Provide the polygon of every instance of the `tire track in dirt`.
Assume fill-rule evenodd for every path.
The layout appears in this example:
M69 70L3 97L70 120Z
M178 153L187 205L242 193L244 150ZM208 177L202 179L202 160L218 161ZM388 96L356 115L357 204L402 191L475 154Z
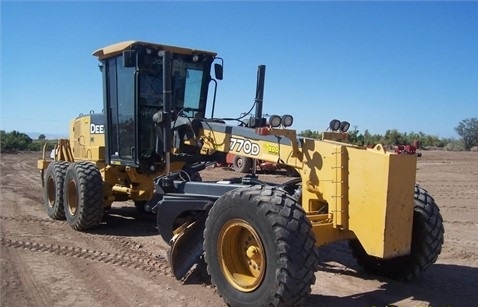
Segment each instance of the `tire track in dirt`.
M46 287L39 283L35 282L34 274L28 267L27 262L19 251L14 253L16 260L17 268L19 273L18 276L25 290L29 295L33 301L33 304L39 306L47 306L51 303L51 299L48 294Z
M42 204L43 202L43 189L35 184L36 185L26 184L24 183L20 184L16 184L8 182L9 183L4 183L2 179L2 194L6 192L6 191L10 191L16 194L33 201L36 203Z
M159 273L170 277L169 269L169 265L166 259L158 257L145 257L141 255L121 254L106 252L90 249L86 249L73 246L60 245L56 244L47 244L36 242L26 241L7 239L2 237L0 241L1 245L12 248L20 249L24 249L37 252L46 252L62 256L74 257L98 262L142 270L145 271Z
M57 223L60 221L51 220L53 219L43 218L39 218L31 216L14 217L10 216L0 216L0 220L9 221L21 222L28 223L33 223L31 222L39 223L43 223L52 224Z
M39 170L36 165L36 160L31 160L31 154L25 154L25 158L19 161L15 159L9 163L2 160L2 185L4 182L7 186L10 181L17 182L21 181L22 186L31 188L33 187L41 189L41 174ZM15 155L11 156L8 158L15 158ZM20 176L24 180L18 180Z
M446 223L448 223L456 225L461 225L465 226L466 225L473 225L478 226L478 225L477 221L467 220L447 220Z
M92 239L92 235L97 240L101 240L101 245L106 246L104 245L112 246L113 249L125 254L132 253L136 254L142 257L151 258L165 258L159 254L155 256L151 253L139 250L138 249L139 244L127 238L106 234L97 234L79 232L75 231L73 233L76 238L75 240L81 242L84 240L88 241ZM27 215L27 216L18 217L10 216L0 216L0 220L7 222L14 222L28 225L30 228L32 223L43 224L48 225L50 231L52 225L57 225L58 230L63 227L69 227L66 221L55 220L48 218L41 218ZM2 237L5 239L6 235L2 233Z
M90 242L89 246L95 245L96 246L110 247L114 252L96 249L86 248L61 244L47 243L43 240L36 242L9 239L11 236L2 229L2 234L1 245L12 248L41 252L47 252L62 256L67 256L125 267L137 269L148 272L160 273L166 276L172 276L170 265L166 258L167 249L160 245L155 245L154 253L141 250L142 246L141 244L130 239L114 235L93 233L87 233L72 231L75 242ZM47 218L41 218L30 216L15 217L11 216L0 216L0 220L10 222L28 225L31 229L32 223L44 225L47 225L47 229L52 230L51 226L56 225L52 232L63 227L69 227L66 221L60 221ZM207 287L210 283L210 279L203 267L200 265L192 269L187 276L183 278L183 282L192 280ZM91 240L93 235L95 239L93 243ZM40 238L46 238L49 236L41 236Z
M26 160L20 161L20 163L18 163L18 169L25 170L37 170L39 173L39 169L36 166L32 160L28 159Z
M37 242L8 239L2 234L0 241L0 245L14 249L28 250L34 252L45 252L65 257L72 257L94 262L139 270L150 273L172 277L170 265L167 259L160 255L155 255L140 251L136 251L129 248L132 243L122 239L116 240L126 247L129 251L122 253L114 253L87 248L83 248L67 245L49 244ZM205 264L200 262L182 279L182 282L193 282L202 286L208 288L210 284L210 279L206 272Z
M8 189L17 192L22 192L26 189L28 189L37 192L42 192L43 190L44 189L40 185L34 184L36 185L31 185L23 182L18 184L14 184L10 182L5 182L7 183L1 182L3 183L2 186L3 189Z

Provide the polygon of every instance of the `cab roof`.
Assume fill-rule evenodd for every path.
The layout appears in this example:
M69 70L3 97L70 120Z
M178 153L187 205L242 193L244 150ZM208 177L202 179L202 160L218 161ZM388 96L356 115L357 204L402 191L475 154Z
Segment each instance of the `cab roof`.
M180 47L148 42L138 41L130 40L132 41L125 41L104 47L94 51L92 55L97 56L99 60L101 60L115 56L122 53L124 50L128 50L134 45L139 45L152 48L158 50L162 50L169 51L173 53L185 54L186 55L191 55L195 53L207 54L215 57L218 53L213 52L195 49Z

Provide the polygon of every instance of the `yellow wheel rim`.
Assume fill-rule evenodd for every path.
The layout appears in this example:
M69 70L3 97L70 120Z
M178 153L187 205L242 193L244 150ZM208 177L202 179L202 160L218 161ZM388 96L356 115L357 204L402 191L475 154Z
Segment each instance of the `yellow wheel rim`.
M48 204L50 208L53 208L55 204L56 196L56 186L54 181L52 177L49 177L47 181L47 186L48 200Z
M69 212L71 215L75 215L76 212L78 207L78 199L77 188L76 184L74 180L70 180L68 183L68 208Z
M265 251L259 236L252 226L245 221L240 219L233 219L224 224L220 231L218 240L217 247L221 269L228 282L236 289L243 292L249 292L253 291L259 287L263 280L266 268Z

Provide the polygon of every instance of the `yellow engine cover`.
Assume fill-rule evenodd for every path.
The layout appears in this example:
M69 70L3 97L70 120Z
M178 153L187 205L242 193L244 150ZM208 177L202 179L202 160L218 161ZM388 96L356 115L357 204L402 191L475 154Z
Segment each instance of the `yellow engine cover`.
M103 114L89 114L87 115L79 116L71 121L70 128L70 142L73 154L75 160L86 160L94 162L105 160L105 141L104 130L105 128L104 123Z

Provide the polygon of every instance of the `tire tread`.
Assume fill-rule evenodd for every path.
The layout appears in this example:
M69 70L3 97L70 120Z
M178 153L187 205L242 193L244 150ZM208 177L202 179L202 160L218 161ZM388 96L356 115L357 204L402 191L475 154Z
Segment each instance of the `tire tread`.
M301 206L284 191L272 187L260 186L245 188L240 188L225 194L222 204L227 204L230 199L238 199L255 204L257 210L257 214L263 216L268 222L273 231L279 255L278 264L276 275L277 286L271 300L262 304L266 306L298 306L304 304L311 291L311 285L315 283L315 272L318 268L317 250L311 224ZM217 204L215 204L210 211L206 224L204 248L207 254L206 248L208 239L206 235L216 217ZM213 284L217 285L217 281L211 273L211 263L207 263L207 269ZM227 294L219 293L227 304L233 306L233 302L228 299ZM209 257L205 256L206 262Z

